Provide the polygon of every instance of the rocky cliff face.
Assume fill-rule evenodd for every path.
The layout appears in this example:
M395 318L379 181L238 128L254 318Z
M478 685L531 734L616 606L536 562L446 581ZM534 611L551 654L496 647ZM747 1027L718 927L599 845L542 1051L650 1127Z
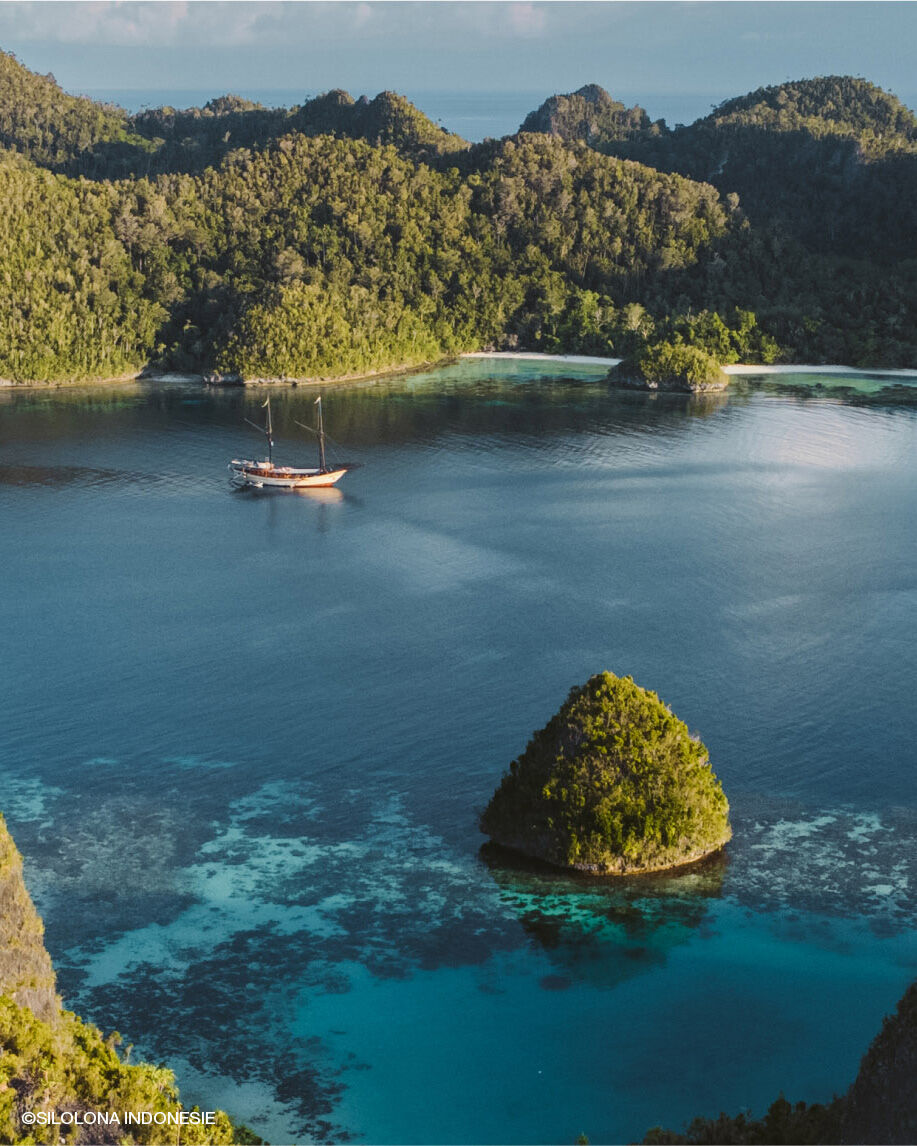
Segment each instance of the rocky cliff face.
M56 993L54 970L43 940L43 924L30 898L23 879L22 859L8 831L4 819L0 815L0 995L10 996L16 1004L29 1008L39 1018L47 1022L54 1022L60 1012L60 1000Z
M910 986L899 1002L894 1014L886 1018L881 1029L864 1057L857 1077L846 1097L843 1130L843 1142L852 1143L908 1144L917 1142L917 1020L917 981Z

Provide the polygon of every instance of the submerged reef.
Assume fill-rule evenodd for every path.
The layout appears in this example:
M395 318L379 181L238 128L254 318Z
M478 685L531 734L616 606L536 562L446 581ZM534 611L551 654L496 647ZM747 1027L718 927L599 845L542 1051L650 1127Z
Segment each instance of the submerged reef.
M481 818L481 829L500 845L560 867L589 872L621 875L659 871L696 861L720 849L731 837L726 796L710 767L706 748L654 693L637 686L632 679L603 672L573 690L557 714L532 738L523 754L513 762Z

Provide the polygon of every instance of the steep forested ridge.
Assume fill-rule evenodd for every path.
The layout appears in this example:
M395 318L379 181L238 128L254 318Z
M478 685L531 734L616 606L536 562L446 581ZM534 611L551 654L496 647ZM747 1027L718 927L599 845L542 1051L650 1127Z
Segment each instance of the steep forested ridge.
M669 130L662 124L642 123L629 132L616 131L610 97L595 85L546 101L537 117L549 120L544 129L563 138L584 140L595 148L713 184L723 195L737 194L753 226L776 225L814 251L890 261L917 257L917 118L897 98L865 80L844 76L830 76L764 88L725 102L694 124Z
M346 91L334 90L291 109L273 109L231 94L211 100L204 107L179 110L169 107L147 109L132 117L119 107L69 95L60 88L53 76L40 76L28 71L11 54L0 51L0 146L19 152L39 165L63 174L100 179L150 175L165 172L198 172L219 163L225 155L241 148L261 148L288 134L331 135L364 139L373 144L393 144L416 157L434 157L465 149L469 144L433 123L402 96L384 91L372 99L353 99Z
M722 361L797 358L903 365L917 362L917 260L906 261L915 195L893 215L875 198L860 242L844 249L840 238L859 218L863 169L909 181L917 147L913 116L892 97L856 80L806 81L732 100L699 124L672 132L591 85L570 96L553 96L515 137L472 146L444 131L392 92L359 101L337 90L290 109L268 109L231 95L183 112L164 107L135 116L62 93L51 77L34 76L9 55L0 55L0 186L7 209L0 220L0 377L20 381L109 376L149 366L261 376L307 377L365 372L486 346L628 354L661 342L699 347ZM796 170L818 204L821 147L851 149L854 177L824 184L833 210L798 209L792 161L783 162L783 197L758 203L753 161L759 135L780 145L801 135L817 160L813 173L800 158ZM726 174L750 188L737 196L724 182Z
M646 111L638 105L628 109L623 103L616 101L599 85L587 84L573 94L552 96L538 109L530 113L523 122L519 132L552 134L568 140L579 140L594 146L625 140L635 139L647 135L655 136L665 131L664 121L652 123Z

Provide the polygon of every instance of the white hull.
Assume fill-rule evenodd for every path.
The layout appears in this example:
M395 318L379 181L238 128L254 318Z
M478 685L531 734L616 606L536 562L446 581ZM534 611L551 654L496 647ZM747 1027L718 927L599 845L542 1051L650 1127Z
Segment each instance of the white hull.
M234 459L229 465L231 479L239 484L260 488L320 488L334 486L348 470L348 466L322 469L275 466L271 463Z

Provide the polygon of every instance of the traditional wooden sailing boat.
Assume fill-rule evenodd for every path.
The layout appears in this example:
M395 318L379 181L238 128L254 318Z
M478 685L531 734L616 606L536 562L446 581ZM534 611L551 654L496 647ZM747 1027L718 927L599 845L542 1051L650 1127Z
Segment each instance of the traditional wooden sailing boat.
M315 430L299 422L295 424L317 434L319 449L319 464L317 468L302 468L287 466L277 466L273 461L273 430L269 396L263 405L267 410L265 426L261 426L246 418L245 422L266 435L268 446L268 458L263 461L233 459L228 466L233 483L260 488L317 488L334 486L349 469L357 468L353 463L344 463L337 466L327 466L325 451L325 436L320 395L315 401L317 409L317 426Z

